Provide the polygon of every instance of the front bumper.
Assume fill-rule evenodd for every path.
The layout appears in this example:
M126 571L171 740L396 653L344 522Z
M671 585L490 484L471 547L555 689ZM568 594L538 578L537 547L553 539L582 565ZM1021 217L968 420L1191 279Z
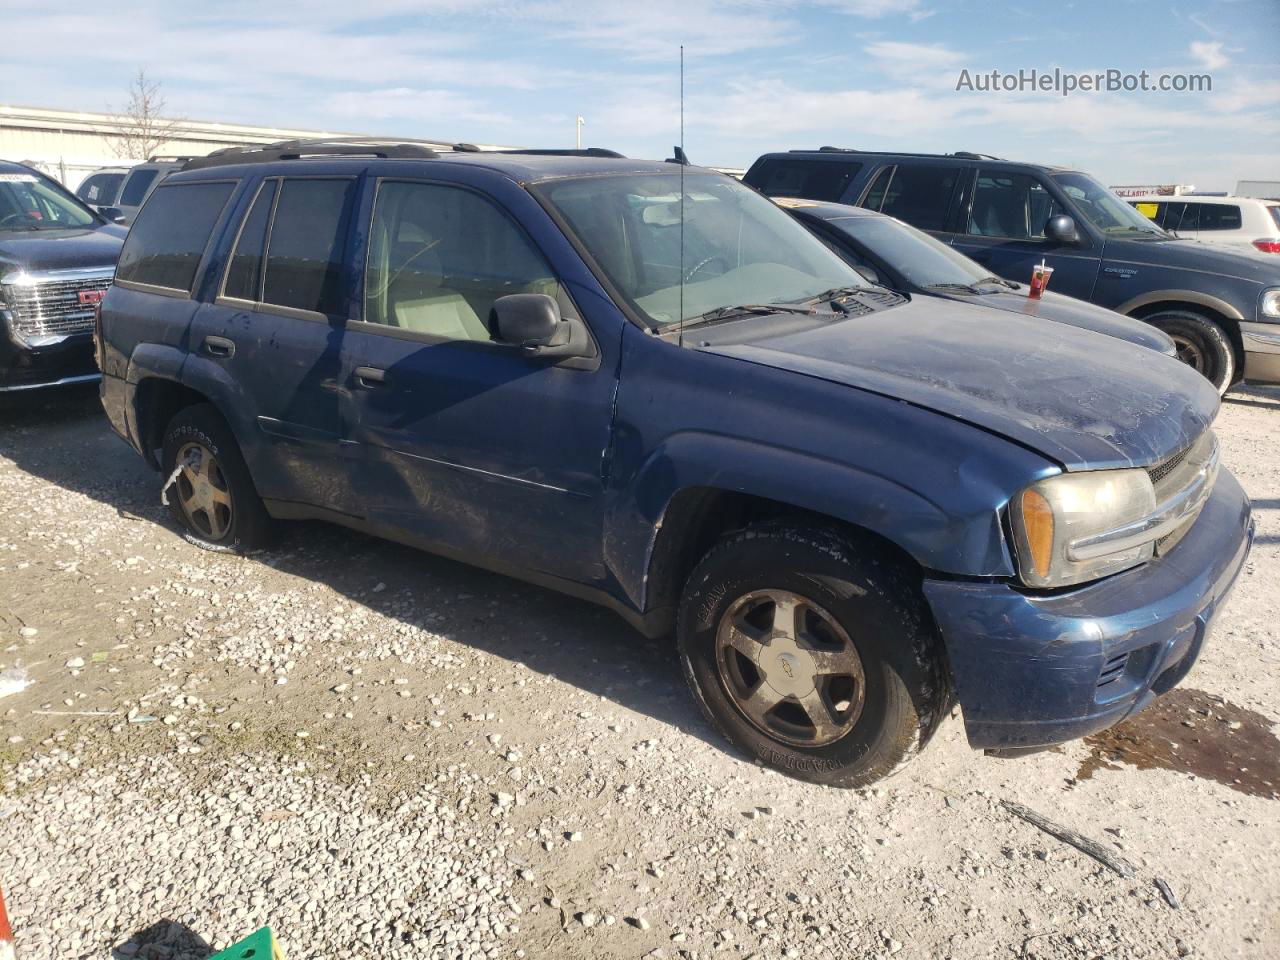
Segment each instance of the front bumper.
M1245 358L1243 376L1247 382L1262 384L1280 384L1280 323L1259 323L1241 322L1240 329Z
M36 338L31 344L14 337L0 316L0 393L96 381L100 375L97 367L91 332L79 333L66 336Z
M1035 596L1002 583L925 580L924 589L945 643L970 745L977 749L1015 749L1047 746L1082 737L1110 726L1141 709L1184 679L1199 655L1213 619L1244 564L1254 536L1249 502L1235 478L1224 469L1194 526L1168 554L1141 567L1065 593Z

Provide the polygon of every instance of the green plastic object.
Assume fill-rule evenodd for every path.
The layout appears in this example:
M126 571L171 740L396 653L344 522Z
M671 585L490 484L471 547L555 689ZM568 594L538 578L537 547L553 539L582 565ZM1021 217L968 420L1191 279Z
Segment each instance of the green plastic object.
M286 960L285 955L272 933L269 927L263 927L245 939L227 949L212 956L208 960Z

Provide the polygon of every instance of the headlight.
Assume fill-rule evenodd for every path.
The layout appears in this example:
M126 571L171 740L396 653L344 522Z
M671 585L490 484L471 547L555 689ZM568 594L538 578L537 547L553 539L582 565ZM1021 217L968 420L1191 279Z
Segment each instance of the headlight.
M1058 587L1085 582L1138 565L1154 555L1154 537L1145 536L1147 523L1156 511L1155 489L1147 472L1140 468L1057 475L1035 483L1012 499L1010 510L1018 562L1023 583L1036 587Z
M1276 319L1280 319L1280 288L1274 288L1263 291L1259 306L1259 312L1261 316Z

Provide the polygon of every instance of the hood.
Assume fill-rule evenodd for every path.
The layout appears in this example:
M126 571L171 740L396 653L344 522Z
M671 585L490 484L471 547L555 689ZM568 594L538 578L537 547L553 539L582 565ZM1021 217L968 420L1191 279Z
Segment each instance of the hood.
M1143 240L1107 238L1104 254L1104 266L1129 264L1144 265L1200 271L1252 282L1267 286L1280 286L1280 262L1271 262L1260 256L1219 245L1188 240Z
M1213 420L1220 402L1216 391L1202 376L1170 356L1095 332L1059 323L1028 323L1026 318L966 304L921 297L903 305L797 332L751 337L752 327L769 328L757 318L699 330L700 349L867 390L929 409L1004 436L1038 452L1072 470L1143 466L1158 462L1190 444Z
M115 267L124 238L104 226L96 228L38 231L0 231L0 276L15 272L86 268Z
M1008 291L975 295L947 292L942 295L949 299L977 306L997 309L1034 320L1038 318L1097 332L1172 356L1175 350L1172 338L1151 325L1069 296L1046 291L1039 302L1026 296L1024 284L1022 292Z

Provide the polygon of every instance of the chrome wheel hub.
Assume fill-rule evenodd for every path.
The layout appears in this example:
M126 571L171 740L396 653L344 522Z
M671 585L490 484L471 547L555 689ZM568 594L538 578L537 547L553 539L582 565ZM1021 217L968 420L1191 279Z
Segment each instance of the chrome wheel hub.
M183 512L190 525L203 535L215 541L223 538L232 526L232 503L227 481L215 456L201 444L192 441L178 451L177 462L180 468L176 481L179 502Z
M823 607L791 591L764 590L750 592L734 602L724 614L717 632L717 664L726 693L747 720L768 735L788 743L813 747L832 743L848 733L860 716L865 696L865 677L861 660L848 634Z
M1204 372L1205 364L1204 356L1198 345L1187 338L1177 335L1171 335L1175 345L1177 359L1200 372Z

